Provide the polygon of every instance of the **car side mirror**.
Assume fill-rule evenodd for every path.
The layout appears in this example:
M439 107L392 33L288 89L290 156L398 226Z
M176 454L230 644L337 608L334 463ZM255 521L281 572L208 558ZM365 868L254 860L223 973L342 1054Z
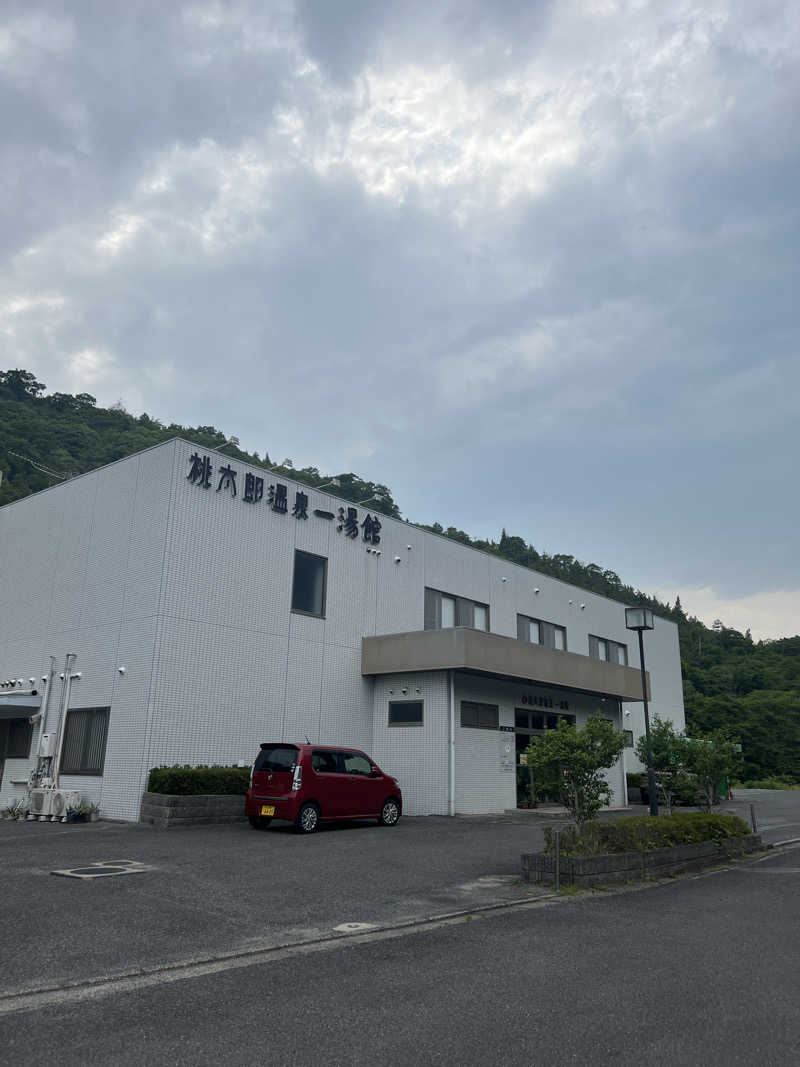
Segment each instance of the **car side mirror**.
M382 773L378 770L373 768L370 774L370 778L381 778L383 777Z

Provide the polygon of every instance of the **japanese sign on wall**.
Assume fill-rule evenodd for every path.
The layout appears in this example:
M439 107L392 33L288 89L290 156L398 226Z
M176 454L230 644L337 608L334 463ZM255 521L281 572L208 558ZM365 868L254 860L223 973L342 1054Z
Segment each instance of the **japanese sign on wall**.
M219 467L215 476L210 457L194 452L190 458L190 468L187 478L192 484L202 489L214 491L251 505L258 505L265 501L263 506L277 513L286 515L290 514L297 520L308 520L308 494L297 489L291 502L287 485L277 482L265 486L264 478L248 472L244 473L244 481L237 484L240 472L228 464ZM337 532L350 539L360 539L371 545L379 545L381 524L377 515L367 513L365 518L360 522L357 508L353 506L340 506L336 513L315 508L312 513L316 519L334 522Z
M521 703L524 705L528 704L535 707L550 708L554 708L554 702L552 698L533 694L523 694L521 697ZM561 699L558 703L558 707L562 710L569 710L569 701Z

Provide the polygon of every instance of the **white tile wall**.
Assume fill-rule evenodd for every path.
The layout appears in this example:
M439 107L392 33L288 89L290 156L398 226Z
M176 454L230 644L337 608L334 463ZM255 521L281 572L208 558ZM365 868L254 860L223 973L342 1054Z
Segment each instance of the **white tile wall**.
M399 780L403 794L404 812L409 815L448 814L449 685L447 672L431 672L426 674L385 676L376 680L374 690L375 712L370 753L382 769ZM388 727L388 704L395 699L421 699L424 703L422 727ZM404 697L403 688L409 690Z

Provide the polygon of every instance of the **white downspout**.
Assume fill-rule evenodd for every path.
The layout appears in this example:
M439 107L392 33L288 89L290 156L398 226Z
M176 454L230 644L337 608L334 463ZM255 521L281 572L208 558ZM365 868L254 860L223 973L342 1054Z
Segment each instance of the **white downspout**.
M75 653L69 653L66 658L65 665L65 675L62 704L60 711L58 737L55 761L53 765L53 784L56 790L59 786L59 775L65 731L66 716L68 711L72 678L80 676L72 673L72 667L77 657Z
M455 706L454 683L454 673L451 669L448 673L449 697L449 751L448 768L449 772L448 805L448 815L455 816L455 783L456 777L455 754Z
M48 712L48 708L55 669L55 657L50 655L50 667L44 684L44 688L40 710L40 721L39 744L41 744L41 736L46 733Z
M37 755L36 764L29 779L29 792L32 785L38 785L43 777L49 777L43 771L45 758L41 756L42 737L47 731L48 710L55 668L56 657L51 655L49 670L45 680L40 709L40 722L37 746Z

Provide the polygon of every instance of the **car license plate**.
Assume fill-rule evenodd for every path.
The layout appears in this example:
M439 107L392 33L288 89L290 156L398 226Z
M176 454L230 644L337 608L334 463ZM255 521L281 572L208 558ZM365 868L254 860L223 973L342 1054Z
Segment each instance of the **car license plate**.
M275 807L271 805L262 805L260 812L261 816L274 816L275 812Z

